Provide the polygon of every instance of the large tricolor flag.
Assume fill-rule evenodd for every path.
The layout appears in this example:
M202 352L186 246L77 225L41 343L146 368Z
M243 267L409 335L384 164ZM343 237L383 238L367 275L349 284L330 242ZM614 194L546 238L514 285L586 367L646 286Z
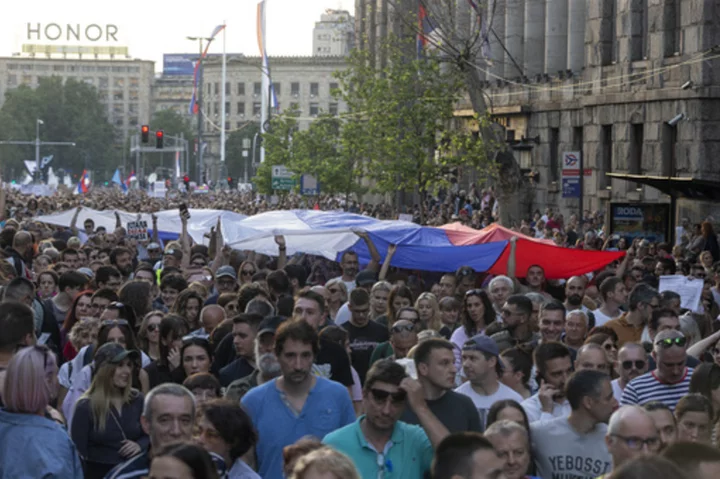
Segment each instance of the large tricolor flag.
M78 183L77 188L77 193L80 194L84 194L88 192L88 187L90 183L89 176L87 170L83 170L83 172Z
M203 59L206 57L213 39L221 32L225 29L226 25L222 24L215 27L206 46L199 59L195 64L193 80L193 90L188 113L191 115L198 113L199 107L197 103L199 74L199 70Z
M424 5L420 3L418 14L418 24L417 49L418 57L422 57L427 46L429 37L435 28Z

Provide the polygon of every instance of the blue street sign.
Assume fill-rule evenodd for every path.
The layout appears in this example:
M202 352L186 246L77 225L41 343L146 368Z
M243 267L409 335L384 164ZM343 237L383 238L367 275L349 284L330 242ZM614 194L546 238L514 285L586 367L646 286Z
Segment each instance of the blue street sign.
M301 186L300 190L302 195L311 196L316 196L320 194L320 184L314 176L310 175L301 175Z
M562 198L580 198L580 177L574 176L569 177L562 177Z

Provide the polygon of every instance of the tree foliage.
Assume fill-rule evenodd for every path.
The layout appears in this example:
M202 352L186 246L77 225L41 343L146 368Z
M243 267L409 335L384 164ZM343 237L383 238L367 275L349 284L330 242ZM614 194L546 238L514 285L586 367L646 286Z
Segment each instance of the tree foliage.
M256 144L255 152L253 152L252 145L256 135L260 129L259 123L255 122L247 122L238 129L230 133L226 141L226 165L229 176L240 179L244 177L245 169L247 169L249 180L252 176L252 172L253 154L256 156L255 163L259 162L259 145ZM245 140L249 141L250 146L247 157L243 156L243 151L246 150L243 144Z
M39 78L39 84L36 90L24 85L6 92L5 102L0 110L0 140L13 141L33 141L36 135L36 120L41 118L40 137L42 141L75 142L77 146L42 146L41 156L54 155L52 166L55 171L61 168L77 176L86 168L93 171L97 177L104 177L115 168L122 153L115 145L114 130L107 117L107 107L100 102L95 87L69 78L65 83L59 77ZM0 167L8 178L12 173L16 179L22 177L25 169L23 160L35 160L34 146L0 145Z

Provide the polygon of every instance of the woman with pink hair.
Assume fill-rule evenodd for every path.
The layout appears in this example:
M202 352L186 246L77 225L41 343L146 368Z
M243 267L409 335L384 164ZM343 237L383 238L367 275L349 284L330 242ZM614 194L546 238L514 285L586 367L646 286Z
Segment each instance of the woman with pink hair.
M10 361L6 372L2 398L5 408L0 410L0 477L40 477L83 478L82 466L76 448L63 426L48 417L48 405L56 397L58 390L56 356L45 346L31 346L18 351Z

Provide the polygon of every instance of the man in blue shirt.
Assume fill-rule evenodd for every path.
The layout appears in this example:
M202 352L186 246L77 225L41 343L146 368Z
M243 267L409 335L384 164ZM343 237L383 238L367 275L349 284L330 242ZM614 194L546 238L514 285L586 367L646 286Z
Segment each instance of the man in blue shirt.
M251 417L259 435L259 441L256 447L259 475L265 479L283 479L283 448L306 436L322 437L354 421L355 415L351 400L346 388L340 384L312 374L313 363L318 351L318 337L316 331L305 320L296 320L283 323L278 329L275 338L275 352L283 374L276 379L250 390L242 399L242 403Z
M389 358L375 363L367 374L363 390L363 404L366 414L351 424L327 435L323 442L350 457L363 478L375 478L389 475L394 479L415 479L423 477L430 467L434 448L450 433L431 411L426 402L422 386L415 380L408 378L403 367ZM412 425L399 421L407 402L417 416L421 426Z

